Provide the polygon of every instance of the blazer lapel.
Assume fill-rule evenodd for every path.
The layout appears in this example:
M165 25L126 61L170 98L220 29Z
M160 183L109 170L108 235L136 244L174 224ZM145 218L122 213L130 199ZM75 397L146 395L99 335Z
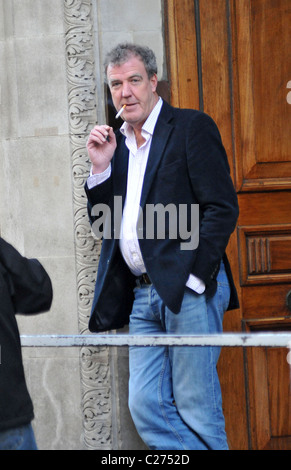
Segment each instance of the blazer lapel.
M169 137L173 127L169 122L172 117L171 108L168 104L164 102L161 112L156 124L154 132L150 150L145 174L140 204L141 208L145 207L144 206L156 172L162 157Z

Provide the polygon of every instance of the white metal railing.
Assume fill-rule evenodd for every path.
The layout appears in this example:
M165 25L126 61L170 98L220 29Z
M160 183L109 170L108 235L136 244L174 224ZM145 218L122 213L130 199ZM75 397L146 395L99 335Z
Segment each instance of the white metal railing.
M291 349L291 333L221 333L223 334L203 335L141 335L119 334L93 334L71 335L21 335L21 343L23 347L73 347L106 346L162 346L166 345L173 346L206 346L229 347L281 347Z

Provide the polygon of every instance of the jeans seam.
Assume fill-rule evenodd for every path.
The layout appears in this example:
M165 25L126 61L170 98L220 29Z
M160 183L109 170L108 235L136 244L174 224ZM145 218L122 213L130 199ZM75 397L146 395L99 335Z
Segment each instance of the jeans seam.
M215 391L216 390L215 383L215 377L217 373L217 368L216 370L217 365L214 362L213 347L211 347L210 350L211 362L212 366L211 373L211 381L213 397L213 401L215 409L215 412L217 416L219 415L220 407L217 402L217 397ZM223 295L223 291L225 288L229 288L229 284L226 282L220 281L217 283L218 301L218 307L219 311L218 311L220 318L221 316L221 321L223 321L224 309L223 300L224 296Z
M212 393L214 407L216 415L218 415L220 409L217 403L217 400L215 390L216 390L215 385L215 380L216 366L214 363L214 361L213 346L209 346L209 361L211 365L211 372L210 370L211 377L210 377ZM219 283L217 288L218 292L218 301L219 315L221 312L222 305L221 300L221 295ZM210 332L209 316L207 314L208 324L208 331Z
M217 404L217 399L215 391L215 382L214 378L215 374L214 367L213 348L212 346L210 349L211 362L212 366L211 371L211 381L212 389L213 401L216 415L218 415L219 411L219 408Z
M163 380L166 366L166 362L170 359L169 358L168 350L166 349L164 354L164 358L162 367L159 378L158 387L158 398L159 404L161 411L161 413L166 423L176 438L183 447L184 450L185 448L183 440L168 418L163 404L162 389Z

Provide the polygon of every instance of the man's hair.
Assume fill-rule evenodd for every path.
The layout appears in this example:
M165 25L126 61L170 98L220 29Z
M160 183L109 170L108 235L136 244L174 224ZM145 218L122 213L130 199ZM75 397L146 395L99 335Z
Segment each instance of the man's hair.
M156 58L154 53L151 49L146 46L142 46L130 43L121 43L115 47L106 55L104 63L105 73L107 75L107 69L109 65L119 66L126 62L130 57L134 56L140 59L144 64L148 77L151 78L155 74L157 74L157 63Z

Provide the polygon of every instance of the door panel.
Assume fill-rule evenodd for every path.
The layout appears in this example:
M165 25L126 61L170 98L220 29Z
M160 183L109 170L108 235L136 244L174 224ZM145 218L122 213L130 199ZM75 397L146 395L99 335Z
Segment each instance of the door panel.
M289 367L286 358L286 350L274 348L251 348L247 352L249 372L249 376L248 380L251 391L256 393L250 393L249 399L250 417L250 429L252 441L252 448L260 450L286 450L290 449L291 441L291 406L289 376ZM263 326L263 324L258 326L260 332ZM254 332L256 329L249 329ZM287 324L284 329L288 329Z
M286 303L286 296L291 288L291 164L290 139L291 109L287 99L288 91L287 87L291 74L290 39L291 5L289 0L243 0L231 3L232 43L234 47L233 55L236 65L233 99L237 132L235 136L236 146L235 162L240 208L240 217L238 227L238 253L242 306L242 324L245 330L252 332L261 331L284 331L290 329L290 312ZM281 349L255 348L247 351L247 374L250 433L250 442L253 449L291 449L289 368L286 357L288 353Z
M238 115L238 124L240 128L240 139L238 143L237 154L238 183L241 190L262 190L291 189L290 121L290 105L287 100L287 88L291 75L290 46L290 33L291 7L290 0L242 0L238 2L232 2L232 23L234 30L234 40L237 65L237 96L234 102Z
M225 314L225 331L285 331L291 328L291 314L285 298L291 289L291 163L290 140L291 118L291 67L290 44L291 0L167 0L165 14L168 61L172 105L199 108L212 116L219 127L228 156L233 180L239 197L240 213L237 229L230 240L228 252L240 298L241 309ZM267 348L225 348L222 353L219 368L223 393L227 432L231 449L291 449L291 436L289 370L286 350Z
M256 163L263 163L290 162L290 129L287 124L289 115L289 111L286 100L286 89L287 81L290 76L290 64L288 57L290 46L290 0L260 0L251 3L248 7L250 11L250 19L251 35L250 39L253 67L252 80L253 84L254 114L255 119L254 126L256 133ZM238 18L240 18L240 13L238 8Z

